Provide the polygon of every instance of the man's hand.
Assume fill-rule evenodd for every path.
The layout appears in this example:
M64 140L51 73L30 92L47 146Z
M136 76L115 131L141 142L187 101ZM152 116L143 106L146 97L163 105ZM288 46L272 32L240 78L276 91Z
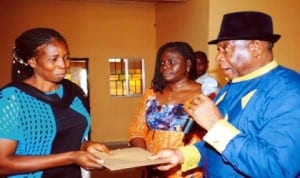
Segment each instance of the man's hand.
M191 100L190 101L190 102L185 105L185 108L189 115L203 128L207 130L208 130L213 127L214 124L218 121L222 119L222 116L220 112L212 100L208 97L202 94L200 94L200 95Z
M178 150L168 149L164 149L162 150L161 150L156 154L149 157L149 159L155 160L156 159L167 159L168 162L155 167L157 169L162 171L166 171L178 165L183 163L184 161L183 154Z

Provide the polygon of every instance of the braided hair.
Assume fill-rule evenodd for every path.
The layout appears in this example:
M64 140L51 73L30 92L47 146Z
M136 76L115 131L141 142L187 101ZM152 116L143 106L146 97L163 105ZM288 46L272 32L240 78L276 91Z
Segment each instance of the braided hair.
M13 58L12 67L12 81L23 81L23 80L28 78L33 75L33 68L31 68L28 64L28 60L38 55L38 47L44 44L47 44L54 40L65 43L67 47L67 43L65 39L60 33L53 29L47 28L33 28L22 33L15 41L15 46L13 49L12 54Z
M193 49L188 43L184 42L176 41L178 42L169 42L160 47L157 54L155 67L154 76L151 83L151 87L154 91L155 92L162 92L162 91L165 87L165 81L161 72L160 73L161 63L161 57L163 53L167 50L171 50L177 52L181 54L185 60L190 60L191 62L191 67L188 73L188 77L193 80L197 77L196 72L196 60Z

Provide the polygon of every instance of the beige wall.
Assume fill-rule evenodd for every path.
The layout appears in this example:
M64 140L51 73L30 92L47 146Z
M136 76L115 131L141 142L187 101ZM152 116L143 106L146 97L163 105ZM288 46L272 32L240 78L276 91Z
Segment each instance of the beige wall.
M192 46L194 50L201 50L207 52L208 48L207 44L208 38L207 33L208 35L208 0L187 0L180 3L172 3L174 4L167 3L157 4L156 9L156 29L157 27L156 35L157 47L159 47L165 43L169 41L186 41Z
M0 70L2 74L0 78L0 85L2 86L10 80L10 63L11 59L10 55L14 39L23 31L33 27L43 26L55 28L65 36L69 44L72 57L87 57L91 60L89 64L90 74L91 110L92 120L92 138L96 140L107 141L113 141L126 140L129 122L134 113L139 98L110 98L109 93L108 71L109 71L107 59L110 57L143 57L146 61L146 83L148 85L152 76L153 64L156 48L155 35L155 7L153 3L102 3L94 1L57 1L53 0L49 1L39 0L30 1L26 0L2 0L0 7L0 18L2 27L0 32L1 46L0 50L1 58Z
M27 0L1 0L0 5L0 14L1 26L0 37L1 41L0 46L1 61L0 70L2 74L0 78L1 87L10 80L10 54L14 40L20 33L29 28L40 26L52 27L60 31L68 40L72 57L89 57L92 126L92 139L107 142L127 140L127 130L131 118L134 114L139 98L109 98L107 57L143 57L146 61L146 85L149 86L153 74L155 57L157 48L168 41L185 41L191 44L195 50L202 50L208 53L210 60L210 72L224 83L223 76L214 60L216 52L215 46L208 46L207 41L216 38L223 14L228 12L242 10L257 10L264 11L272 15L274 21L276 33L282 34L282 38L275 47L275 56L279 62L300 72L300 55L297 51L299 39L298 31L299 27L300 7L298 0L280 1L267 0L263 1L259 0L248 1L232 0L190 0L179 3L161 3L157 4L151 3L106 3L92 0L84 1L70 0L66 1L58 0L47 1L41 0L31 0L29 4Z

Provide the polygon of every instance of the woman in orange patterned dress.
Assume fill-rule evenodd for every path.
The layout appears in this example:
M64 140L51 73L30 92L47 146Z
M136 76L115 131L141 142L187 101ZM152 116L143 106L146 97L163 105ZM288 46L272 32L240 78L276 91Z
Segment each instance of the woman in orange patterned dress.
M184 104L188 100L201 93L201 85L194 81L196 66L196 60L192 48L188 43L182 42L169 42L162 46L157 53L155 70L151 85L151 87L145 92L137 109L137 112L131 123L129 130L129 145L144 148L154 153L163 148L175 148L198 141L202 138L203 132L199 127L188 134L184 134L183 129L184 124L187 122L188 116L184 109ZM184 177L189 178L198 178L203 176L200 170L194 170L190 172L181 172L180 167L177 167L167 172L161 172L148 168L144 177L151 178L161 178L163 177L172 178Z

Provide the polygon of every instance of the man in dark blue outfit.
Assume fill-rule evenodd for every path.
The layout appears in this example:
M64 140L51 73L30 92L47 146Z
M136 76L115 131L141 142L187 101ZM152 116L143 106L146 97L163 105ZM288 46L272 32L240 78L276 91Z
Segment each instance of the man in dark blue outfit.
M220 91L213 102L205 96L201 95L193 99L187 107L187 111L199 125L208 131L203 141L191 146L182 147L176 150L162 150L151 159L164 158L169 159L169 164L158 166L159 170L167 170L178 164L182 164L182 170L188 170L198 167L204 167L205 177L300 177L300 98L300 75L296 72L279 65L274 59L272 50L275 42L279 41L280 35L273 33L272 19L269 15L259 12L247 11L231 13L224 15L218 38L209 42L209 44L216 44L218 52L216 59L229 81Z

